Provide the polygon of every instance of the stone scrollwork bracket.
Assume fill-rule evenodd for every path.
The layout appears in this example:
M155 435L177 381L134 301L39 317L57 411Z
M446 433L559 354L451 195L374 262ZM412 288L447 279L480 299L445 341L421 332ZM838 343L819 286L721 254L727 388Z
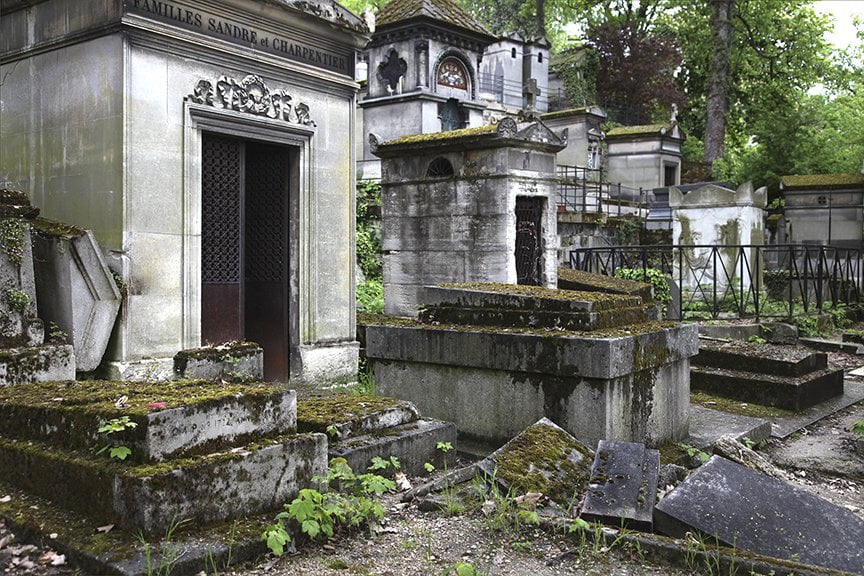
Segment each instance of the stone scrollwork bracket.
M282 89L271 90L258 75L247 75L242 81L226 76L220 76L215 86L208 80L199 80L188 99L196 103L241 112L248 113L311 127L318 126L311 118L309 106L302 102L294 103L292 96Z

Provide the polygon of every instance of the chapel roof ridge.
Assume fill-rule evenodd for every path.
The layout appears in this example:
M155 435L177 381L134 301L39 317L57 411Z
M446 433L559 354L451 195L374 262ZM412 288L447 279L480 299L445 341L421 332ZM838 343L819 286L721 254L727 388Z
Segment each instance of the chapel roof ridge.
M452 0L392 0L376 14L376 26L380 28L416 18L426 17L438 21L479 34L491 37L496 37L469 13Z

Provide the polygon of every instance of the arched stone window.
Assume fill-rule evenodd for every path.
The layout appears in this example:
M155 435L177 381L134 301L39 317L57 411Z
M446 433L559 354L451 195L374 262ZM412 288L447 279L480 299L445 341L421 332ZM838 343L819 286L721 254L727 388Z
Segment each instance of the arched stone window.
M461 61L454 57L447 57L440 63L436 72L436 81L439 86L454 88L460 90L468 90L468 74L464 66Z
M454 175L454 169L450 161L442 157L437 157L431 161L427 169L426 176L430 178L440 178L452 176Z

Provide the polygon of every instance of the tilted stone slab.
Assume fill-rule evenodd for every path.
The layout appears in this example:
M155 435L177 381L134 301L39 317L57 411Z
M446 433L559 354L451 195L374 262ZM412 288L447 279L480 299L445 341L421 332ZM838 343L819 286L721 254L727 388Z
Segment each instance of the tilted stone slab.
M209 383L192 381L177 384L174 394L187 395L179 400L172 396L170 402L155 403L151 409L147 403L159 399L157 386L150 386L154 398L143 392L143 400L133 395L136 385L130 388L119 383L103 383L107 402L99 402L100 383L64 382L21 385L19 395L13 390L0 394L0 437L42 441L59 448L87 451L99 444L109 443L126 445L132 449L134 460L140 462L165 460L181 453L198 452L212 445L234 445L265 436L287 434L296 431L296 393L276 386L254 385L235 385L229 388ZM138 426L110 435L98 435L99 423L121 416L127 417ZM129 408L116 408L113 399L126 396ZM89 392L95 397L81 397Z
M573 312L534 310L513 310L486 308L464 308L444 306L429 307L420 311L419 319L424 322L436 322L451 324L505 326L540 328L553 328L566 330L583 331L603 329L654 321L654 305L645 306L623 307L595 312Z
M779 376L749 372L690 366L691 389L700 390L723 397L796 411L802 410L829 399L843 394L843 370L832 367L825 368L802 376Z
M800 376L823 369L828 367L827 354L823 352L816 352L804 347L794 347L742 342L722 342L700 339L699 354L691 360L692 365L768 374L778 376Z
M12 348L0 349L0 387L37 382L46 382L75 379L76 370L76 359L72 345L44 345L30 348Z
M278 509L297 495L301 488L313 486L312 478L325 475L327 464L327 440L323 434L298 434L200 457L166 462L154 465L131 466L109 460L106 456L56 450L47 444L0 439L0 467L4 472L4 479L19 488L85 514L102 524L114 524L131 531L141 530L150 535L162 535L175 520L187 518L197 525L217 522L255 513Z
M101 250L92 232L40 218L33 221L33 241L34 269L37 287L38 305L40 316L46 323L52 322L69 335L75 350L78 370L84 372L94 371L100 364L108 343L121 304L121 295L111 272L108 268Z
M446 455L436 448L439 442L449 443L455 447L457 433L455 424L436 420L420 419L415 422L391 427L378 434L361 435L339 440L329 439L329 459L340 457L344 458L355 472L360 473L365 472L370 465L372 458L378 456L386 460L393 456L399 459L402 470L411 475L427 474L424 464L431 463L438 469L442 468Z
M341 394L304 397L298 402L297 425L301 432L324 432L334 440L346 440L352 437L385 431L394 427L415 422L420 419L420 413L414 404L408 401L382 396Z
M493 308L516 310L542 310L550 312L592 312L638 306L642 304L641 300L637 297L615 294L563 291L532 286L522 286L491 283L470 283L441 286L426 286L422 292L421 305L428 306L443 306L486 309Z
M645 449L644 444L627 442L602 440L598 444L581 516L584 520L597 521L614 526L631 528L651 532L653 527L653 512L658 480L660 459L658 450Z
M716 539L722 544L776 558L796 561L857 574L864 574L864 520L847 510L804 490L714 455L709 461L663 498L655 508L655 527L661 532L674 537L684 537L687 532L700 532L709 543Z
M552 331L538 334L500 329L483 330L474 328L462 330L422 326L370 325L366 327L367 358L427 363L533 373L543 373L566 377L577 376L607 379L630 375L637 371L656 368L672 362L689 358L698 352L698 328L696 324L669 326L665 324L646 324L633 327L629 330L611 331L608 336L591 338L573 333Z
M528 492L540 492L560 505L567 507L583 493L587 484L594 455L592 450L577 440L566 431L547 418L543 418L521 432L510 441L477 464L480 470L500 484L505 493L512 490L517 494L524 494Z
M596 291L633 296L639 296L644 303L653 300L653 289L650 284L581 271L568 268L558 268L558 288L564 290L587 291Z

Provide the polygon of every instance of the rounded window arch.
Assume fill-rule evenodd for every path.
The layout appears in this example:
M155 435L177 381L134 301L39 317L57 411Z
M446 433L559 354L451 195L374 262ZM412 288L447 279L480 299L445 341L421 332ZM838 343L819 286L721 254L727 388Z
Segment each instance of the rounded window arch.
M458 58L451 56L442 60L436 71L436 83L440 86L454 88L460 90L468 90L468 73L463 64Z
M426 176L430 178L440 178L449 177L454 175L454 169L451 162L445 158L441 157L437 157L431 161L427 169Z

